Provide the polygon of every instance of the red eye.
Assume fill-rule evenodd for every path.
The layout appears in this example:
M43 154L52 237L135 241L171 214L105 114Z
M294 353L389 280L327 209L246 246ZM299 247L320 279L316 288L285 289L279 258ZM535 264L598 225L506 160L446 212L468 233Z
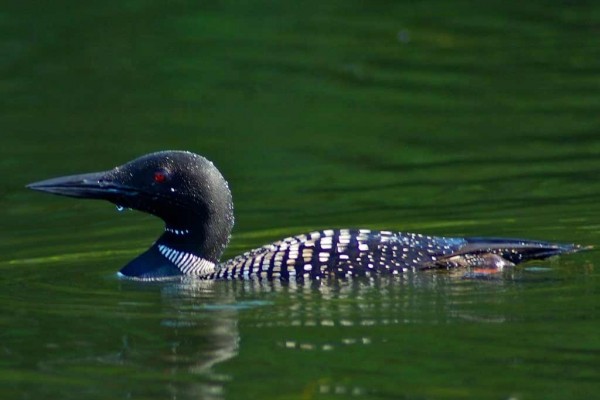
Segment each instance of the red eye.
M165 182L167 177L165 173L161 171L156 171L154 174L154 181L157 183L163 183Z

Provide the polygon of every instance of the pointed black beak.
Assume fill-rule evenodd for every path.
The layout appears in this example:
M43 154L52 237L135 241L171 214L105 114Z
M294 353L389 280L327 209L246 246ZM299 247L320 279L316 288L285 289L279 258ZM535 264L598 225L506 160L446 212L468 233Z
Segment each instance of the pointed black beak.
M138 194L135 190L121 184L113 179L109 170L106 172L102 172L74 175L50 179L29 184L26 187L30 189L64 196L80 198L102 199L111 201L123 196Z

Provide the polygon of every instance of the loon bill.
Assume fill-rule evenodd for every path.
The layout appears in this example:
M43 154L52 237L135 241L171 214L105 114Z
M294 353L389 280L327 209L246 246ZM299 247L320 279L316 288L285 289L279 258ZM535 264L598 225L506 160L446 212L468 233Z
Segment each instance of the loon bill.
M146 155L108 171L61 177L30 184L27 188L64 196L108 200L121 208L126 207L152 214L165 220L165 231L149 249L123 267L119 273L126 277L147 280L156 280L186 275L195 276L201 279L319 279L325 276L359 276L377 273L398 274L408 270L463 267L467 266L498 269L525 261L539 259L586 249L579 245L515 239L487 238L432 237L418 234L360 229L330 229L294 236L245 253L227 261L219 263L220 258L228 243L234 222L232 197L227 182L212 162L199 155L184 151L164 151Z

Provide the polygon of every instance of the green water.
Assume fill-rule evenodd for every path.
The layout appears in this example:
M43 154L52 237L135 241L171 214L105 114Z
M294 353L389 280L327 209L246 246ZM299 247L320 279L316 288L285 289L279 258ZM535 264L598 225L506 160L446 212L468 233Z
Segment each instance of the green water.
M600 5L590 1L548 2L455 1L393 2L242 2L58 1L37 3L12 1L0 7L0 201L2 221L0 237L0 397L6 399L591 399L600 391L599 252L593 251L517 268L494 280L464 280L459 273L420 273L372 282L328 282L318 287L248 282L140 284L118 280L114 272L150 244L163 228L159 220L135 212L118 213L108 204L48 196L24 190L24 184L58 175L106 169L146 153L163 149L188 149L212 159L230 182L236 206L236 226L227 257L287 235L327 227L361 227L448 235L507 236L600 245Z

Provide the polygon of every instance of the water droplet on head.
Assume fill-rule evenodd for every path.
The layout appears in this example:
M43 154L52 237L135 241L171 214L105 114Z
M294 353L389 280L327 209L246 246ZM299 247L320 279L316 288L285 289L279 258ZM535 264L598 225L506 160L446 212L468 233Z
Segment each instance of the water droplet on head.
M121 212L125 210L125 207L120 205L116 205L116 210L119 212Z

